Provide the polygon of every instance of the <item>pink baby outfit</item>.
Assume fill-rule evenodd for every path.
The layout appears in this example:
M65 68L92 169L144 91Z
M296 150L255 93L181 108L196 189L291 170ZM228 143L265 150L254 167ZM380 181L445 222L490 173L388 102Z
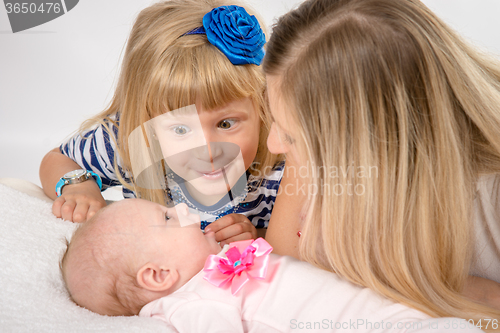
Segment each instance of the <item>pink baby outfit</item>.
M230 333L245 332L265 333L270 332L424 332L432 333L443 332L482 332L458 318L431 318L423 313L387 299L366 288L359 287L340 278L336 275L290 257L271 254L265 279L251 279L233 296L230 283L218 288L203 278L207 274L203 270L178 290L172 294L149 303L140 310L140 316L157 318L162 320L174 331L190 333L203 332L226 332ZM228 246L218 255L224 257Z

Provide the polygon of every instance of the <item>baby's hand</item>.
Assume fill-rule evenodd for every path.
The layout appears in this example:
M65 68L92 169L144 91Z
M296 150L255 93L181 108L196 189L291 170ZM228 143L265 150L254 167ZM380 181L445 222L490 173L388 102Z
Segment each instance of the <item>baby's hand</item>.
M75 222L85 222L89 219L100 209L107 205L101 194L100 189L94 181L86 181L86 182L64 186L62 195L54 200L52 211L56 217Z
M221 243L219 244L222 246L231 242L257 238L257 230L246 216L239 214L230 214L220 218L206 227L205 232L214 231L216 240Z

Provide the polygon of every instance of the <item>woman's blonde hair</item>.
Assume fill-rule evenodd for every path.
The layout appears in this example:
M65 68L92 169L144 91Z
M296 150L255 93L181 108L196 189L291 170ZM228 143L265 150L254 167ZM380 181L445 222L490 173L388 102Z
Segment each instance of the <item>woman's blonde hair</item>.
M451 316L469 319L500 318L500 312L473 302L460 295L469 271L472 255L475 183L480 174L500 172L500 64L495 59L482 54L470 46L420 2L415 0L310 0L281 18L274 27L264 62L264 71L279 78L279 89L290 113L286 116L295 124L298 151L310 168L310 188L321 189L310 201L300 245L300 255L305 260L435 317Z
M213 109L239 98L250 97L259 112L262 123L258 152L251 170L259 174L269 166L274 164L275 158L267 150L266 141L268 130L266 119L265 86L265 78L261 68L254 65L234 66L221 51L208 42L206 35L182 35L203 25L202 20L204 15L215 7L234 4L234 1L220 0L171 0L157 3L141 11L137 18L130 35L126 49L119 79L111 104L108 108L82 125L82 131L98 123L115 122L115 116L119 115L117 151L126 172L132 173L131 152L128 143L129 136L134 130L155 117L167 112L191 105L200 99L205 109ZM162 204L167 202L164 189L154 189L143 187L136 183L132 174L132 185L126 182L115 167L116 173L126 187L136 191L139 197ZM151 176L158 181L164 180L164 166L160 163L157 168L161 174ZM145 144L149 149L149 142L145 137Z

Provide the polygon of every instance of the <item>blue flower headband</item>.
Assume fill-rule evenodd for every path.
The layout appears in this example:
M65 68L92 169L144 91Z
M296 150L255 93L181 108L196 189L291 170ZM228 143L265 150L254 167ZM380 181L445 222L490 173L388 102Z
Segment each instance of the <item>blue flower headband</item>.
M203 26L190 31L181 36L197 34L206 34L209 42L215 46L226 55L233 65L238 65L251 64L260 65L264 56L264 52L263 47L266 42L264 34L257 19L253 15L249 15L244 8L234 5L215 8L203 16Z

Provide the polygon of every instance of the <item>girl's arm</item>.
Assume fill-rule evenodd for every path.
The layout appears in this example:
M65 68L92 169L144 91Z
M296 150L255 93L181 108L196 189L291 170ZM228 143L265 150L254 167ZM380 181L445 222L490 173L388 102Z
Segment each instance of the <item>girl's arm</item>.
M55 200L52 207L52 211L56 217L75 222L84 222L94 215L98 210L107 205L98 186L94 181L90 180L77 184L67 185L63 187L61 196L57 197L55 191L56 184L64 174L73 170L82 168L78 164L68 157L60 153L59 148L55 148L45 155L40 166L40 178L43 189L46 195Z
M288 255L299 259L298 244L299 246L299 238L298 233L301 229L301 214L303 211L303 207L307 197L306 187L298 174L298 168L294 165L292 159L287 159L279 189L267 230L266 239L273 247L273 253L281 255Z
M45 193L49 197L54 200L57 198L55 190L57 183L62 176L66 173L81 168L78 164L66 156L60 153L59 148L55 148L46 154L42 160L40 167L39 174L42 186Z

